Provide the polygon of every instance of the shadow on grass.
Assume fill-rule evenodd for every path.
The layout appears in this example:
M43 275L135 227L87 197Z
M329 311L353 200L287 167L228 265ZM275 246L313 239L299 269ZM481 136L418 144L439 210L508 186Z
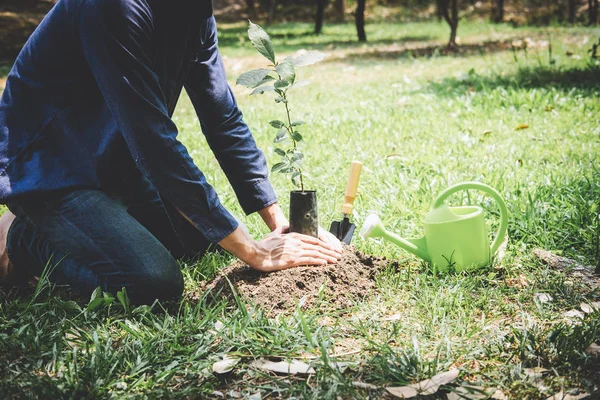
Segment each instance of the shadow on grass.
M424 46L403 46L401 41L390 41L393 45L387 48L372 48L361 51L346 53L344 59L350 62L358 60L383 59L414 58L429 58L437 56L447 56L464 57L476 55L482 55L511 50L511 43L514 39L501 41L487 41L475 43L462 44L453 49L441 44L435 44ZM407 39L404 42L408 43L416 40Z
M366 44L358 41L355 35L344 32L330 32L321 35L317 35L310 29L296 25L280 25L267 28L269 35L274 41L276 48L282 52L289 52L301 49L308 49L317 50L328 49L333 47L342 48L362 47ZM247 33L247 26L236 27L219 27L219 44L221 48L239 48L248 46ZM428 34L411 34L396 38L373 40L366 43L367 46L371 46L412 42L424 42L437 39L436 36ZM293 43L286 43L287 39L295 42Z
M437 82L433 82L424 90L435 92L438 96L451 97L470 91L484 91L500 87L533 89L538 88L553 88L564 91L569 91L573 89L579 89L584 95L595 96L600 89L600 66L590 64L576 67L566 68L542 65L534 67L521 67L516 74L508 76L483 76L472 70L464 77L449 77Z

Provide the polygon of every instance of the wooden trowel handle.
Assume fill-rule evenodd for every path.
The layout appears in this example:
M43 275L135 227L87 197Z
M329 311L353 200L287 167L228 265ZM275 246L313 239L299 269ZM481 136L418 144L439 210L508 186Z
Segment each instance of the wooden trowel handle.
M362 163L358 161L353 161L351 164L350 173L346 189L345 197L344 202L342 209L342 213L346 215L351 215L353 210L353 203L356 196L358 184L362 167Z

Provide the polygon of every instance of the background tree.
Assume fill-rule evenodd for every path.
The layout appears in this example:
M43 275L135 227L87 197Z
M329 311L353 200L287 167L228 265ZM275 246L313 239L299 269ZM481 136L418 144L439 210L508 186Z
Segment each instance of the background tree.
M572 24L575 22L576 14L576 10L577 4L576 0L568 0L568 21L571 25Z
M597 24L598 14L599 1L597 0L588 0L588 12L589 22L588 20L589 25L595 25Z
M492 0L491 3L491 21L495 23L499 23L503 21L504 17L504 0ZM573 0L568 0L571 1L575 1Z
M346 0L335 0L335 7L336 21L339 22L344 22L345 20Z
M365 0L357 0L357 6L355 14L355 22L357 30L358 40L361 42L366 42L367 40L365 29Z
M441 0L442 12L444 18L449 25L451 30L450 37L447 47L450 49L455 49L457 46L456 42L457 30L459 20L458 9L458 0Z
M255 20L257 17L257 15L255 7L255 1L253 0L245 0L246 5L248 14L250 18L250 19Z
M436 16L439 22L440 21L443 19L443 4L442 4L444 0L436 0Z
M321 34L324 18L325 9L327 5L327 0L316 0L317 6L316 19L314 33L316 34Z

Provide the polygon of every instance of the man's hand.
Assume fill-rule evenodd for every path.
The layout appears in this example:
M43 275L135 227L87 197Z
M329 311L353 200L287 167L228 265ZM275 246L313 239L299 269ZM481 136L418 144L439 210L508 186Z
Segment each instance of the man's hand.
M334 247L316 238L309 236L296 233L286 233L284 234L274 231L265 238L257 243L257 254L255 258L256 264L248 264L254 269L265 272L274 271L304 265L325 265L329 263L336 263L341 257L341 251L336 250Z
M327 243L336 250L340 252L343 252L343 248L341 243L339 239L334 235L320 227L319 228L319 233L318 231L319 239L324 242Z
M267 272L280 270L302 265L323 265L337 262L341 257L341 251L337 250L331 245L316 238L296 233L283 234L279 228L260 241L256 242L245 232L241 228L237 228L234 232L222 240L219 245L246 263L255 270Z

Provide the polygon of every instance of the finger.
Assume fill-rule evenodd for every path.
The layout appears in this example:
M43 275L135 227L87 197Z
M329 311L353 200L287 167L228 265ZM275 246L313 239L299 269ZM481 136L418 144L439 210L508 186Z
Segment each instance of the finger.
M327 265L328 263L327 261L319 258L307 257L301 257L297 259L296 259L293 266L312 265Z
M331 245L334 249L338 251L343 252L343 248L341 243L339 239L329 232L322 230L321 231L319 237L321 240Z
M334 246L340 248L341 250L342 246L341 243L337 236L335 235L331 232L326 230L321 227L319 227L319 239L320 239L334 245Z
M320 241L319 239L312 236L302 234L294 232L292 232L288 234L288 235L293 238L301 241L305 243L314 245L318 245Z
M342 253L336 250L320 245L306 245L305 249L310 250L315 250L317 251L324 256L331 257L335 258L337 260L341 259L342 255Z
M322 259L329 263L334 263L338 261L339 257L335 253L329 252L325 252L317 247L313 246L313 247L305 249L299 256L300 258L305 257L310 257L316 259Z
M341 259L340 255L334 252L329 251L325 251L322 249L318 249L317 256L326 260L330 263L334 263Z
M332 251L336 252L338 254L335 256L340 256L342 252L342 248L338 249L333 246L333 245L322 240L314 237L297 233L292 233L289 235L301 241L304 243L316 246Z

